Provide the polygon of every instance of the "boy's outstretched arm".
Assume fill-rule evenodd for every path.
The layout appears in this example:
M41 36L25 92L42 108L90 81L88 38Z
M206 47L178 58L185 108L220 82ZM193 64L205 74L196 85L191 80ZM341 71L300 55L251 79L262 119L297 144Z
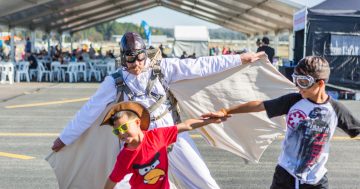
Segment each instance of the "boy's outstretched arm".
M226 117L222 118L210 118L204 119L189 119L177 125L178 132L181 133L181 132L193 130L200 127L213 123L220 123L226 120Z
M224 108L216 112L212 112L204 114L201 117L207 118L205 117L214 118L218 118L229 117L230 114L245 113L256 112L265 111L265 107L263 101L252 101L245 103L234 106L231 107L226 109Z
M112 181L108 178L105 185L104 189L113 189L115 187L116 183Z

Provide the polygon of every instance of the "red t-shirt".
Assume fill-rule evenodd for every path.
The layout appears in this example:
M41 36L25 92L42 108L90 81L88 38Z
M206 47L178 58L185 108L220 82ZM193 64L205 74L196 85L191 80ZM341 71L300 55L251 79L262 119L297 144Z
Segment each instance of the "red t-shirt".
M129 149L125 146L123 150L119 154L114 168L109 178L114 182L118 182L122 180L126 174L133 173L133 174L130 180L131 189L169 189L170 187L168 179L168 167L167 146L177 141L176 140L178 131L176 126L160 128L144 132L144 137L140 145L135 149Z

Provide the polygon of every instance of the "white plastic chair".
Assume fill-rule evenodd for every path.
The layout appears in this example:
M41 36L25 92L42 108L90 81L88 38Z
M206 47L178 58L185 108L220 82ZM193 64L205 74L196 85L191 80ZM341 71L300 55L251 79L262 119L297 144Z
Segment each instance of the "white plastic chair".
M62 78L63 73L62 73L63 71L60 66L61 64L60 62L56 61L55 61L51 63L51 69L50 76L50 80L53 81L55 80L55 75L58 82L61 81L63 77Z
M65 77L67 73L69 77L69 82L73 82L73 79L76 83L77 81L77 64L75 63L70 63L67 68L67 71L65 73Z
M88 81L91 81L92 73L97 81L101 81L101 72L94 67L94 63L93 62L89 62L89 66L90 68L89 70Z
M10 84L13 84L14 82L14 67L13 63L0 63L1 80L2 85L4 82L5 84L7 77L8 79Z
M38 62L38 72L37 81L40 82L42 81L42 78L44 74L45 76L46 81L49 81L49 77L51 82L52 81L51 78L51 72L48 70L46 70L44 65L43 62Z
M107 75L110 75L116 71L115 68L115 62L109 61L111 62L107 62Z
M77 77L80 77L81 73L85 82L88 80L87 79L86 64L85 62L78 62L77 64L76 62L77 68Z
M18 68L18 70L16 72L16 82L20 82L20 79L24 79L22 78L25 77L27 82L30 82L29 73L29 62L20 62Z

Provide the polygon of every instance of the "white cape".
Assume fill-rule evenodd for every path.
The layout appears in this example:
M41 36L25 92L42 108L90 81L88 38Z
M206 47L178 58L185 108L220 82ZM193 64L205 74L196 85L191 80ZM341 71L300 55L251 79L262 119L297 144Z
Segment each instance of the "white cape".
M267 100L281 96L288 93L295 92L296 90L294 85L270 64L263 61L256 62L238 67L213 75L206 77L189 80L184 80L171 85L170 88L178 101L181 111L180 116L184 118L198 117L205 112L216 111L222 108L227 107L254 100ZM265 111L258 113L236 114L225 122L221 124L214 124L198 129L210 145L229 151L251 162L258 162L263 152L274 139L285 131L286 126L284 117L274 118L270 120L267 116Z
M181 81L170 85L170 89L178 100L182 117L198 117L203 113L218 110L223 107L227 107L252 100L264 100L274 98L295 91L294 85L283 76L270 64L257 61L257 62L234 68L217 74L202 78ZM56 153L51 153L46 159L54 170L59 184L59 189L95 189L102 188L115 163L117 155L119 151L119 142L115 136L111 133L111 128L107 126L99 127L102 120L110 106L108 106L104 112L86 132L77 140ZM253 162L258 162L262 154L266 148L278 135L282 134L285 128L284 118L268 119L265 112L260 113L244 114L235 115L222 125L213 125L204 127L200 129L202 134L212 146L224 149Z

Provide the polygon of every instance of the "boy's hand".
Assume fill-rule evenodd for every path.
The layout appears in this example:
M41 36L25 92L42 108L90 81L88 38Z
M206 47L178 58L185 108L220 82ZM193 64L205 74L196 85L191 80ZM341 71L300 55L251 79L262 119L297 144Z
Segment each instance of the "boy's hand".
M59 137L53 142L52 150L56 152L57 152L62 149L65 145L61 140Z
M216 112L212 112L201 115L202 118L227 118L232 116L228 114L227 114L223 111L218 111Z
M218 123L216 124L223 122L227 120L227 117L222 117L220 118L208 118L204 119L206 122L210 124L211 123Z

